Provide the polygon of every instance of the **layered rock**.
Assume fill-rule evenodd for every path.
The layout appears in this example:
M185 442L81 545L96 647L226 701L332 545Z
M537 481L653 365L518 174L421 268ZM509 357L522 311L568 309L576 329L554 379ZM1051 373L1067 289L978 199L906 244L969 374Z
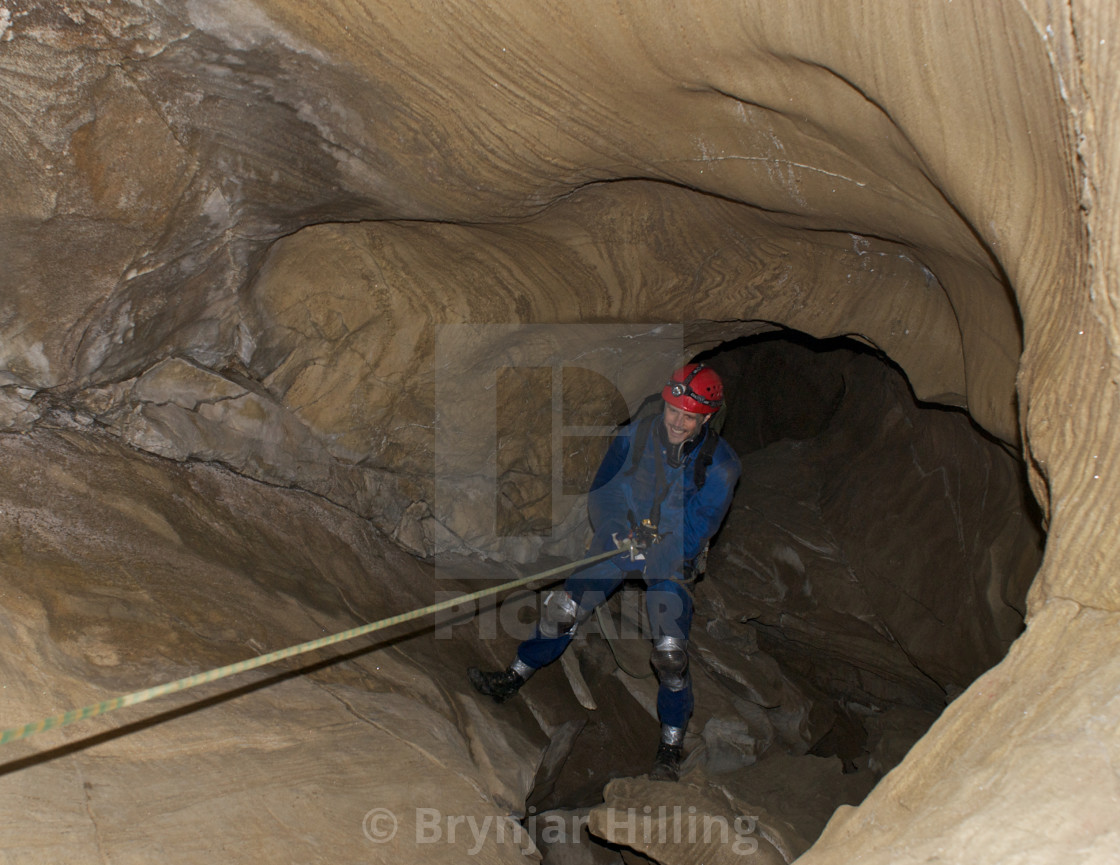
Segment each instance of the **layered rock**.
M415 551L481 550L515 559L579 546L578 503L551 501L556 538L540 536L543 493L515 479L547 461L532 441L506 451L504 486L446 458L438 440L441 325L680 324L663 354L686 355L783 324L817 336L851 334L883 350L904 370L918 397L963 406L989 432L1021 448L1049 532L1045 562L1031 589L1027 629L1005 661L974 684L856 813L834 823L806 862L1000 858L1012 854L1043 862L1108 854L1118 818L1106 756L1115 744L1115 612L1120 606L1116 523L1120 363L1117 284L1116 9L1094 0L818 5L714 2L667 11L642 4L414 4L97 0L0 6L0 225L5 284L0 296L0 427L32 437L5 441L30 467L5 464L7 478L60 459L49 430L63 425L89 462L111 461L93 426L168 458L219 462L272 485L301 487L375 523ZM61 613L52 627L45 600L10 618L19 643L55 659L67 698L86 695L92 660L67 661L67 595L84 584L77 576L54 593ZM186 514L126 506L130 521L105 525L106 548L140 525L171 544L192 523ZM65 493L6 536L37 532L45 550L68 542ZM631 409L663 373L635 373L623 362L607 378ZM484 340L454 352L456 376L500 364L503 347ZM997 596L1010 581L990 570L974 605L993 613L1000 642L1007 635ZM455 508L496 486L528 521L494 523L495 503ZM128 598L162 572L143 559L143 544L122 544L141 577L111 590ZM9 596L16 605L36 570L15 557ZM43 696L25 675L12 707L40 711ZM113 661L127 641L115 631L87 657ZM267 553L254 545L234 571L244 578ZM1013 559L1016 540L994 536L996 558ZM180 470L153 461L155 480ZM617 420L608 398L599 421Z

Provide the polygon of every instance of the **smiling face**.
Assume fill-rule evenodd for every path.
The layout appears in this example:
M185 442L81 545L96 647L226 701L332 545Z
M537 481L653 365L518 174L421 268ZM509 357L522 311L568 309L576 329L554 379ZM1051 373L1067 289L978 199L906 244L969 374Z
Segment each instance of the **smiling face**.
M698 432L700 427L710 419L710 415L688 412L666 403L664 409L663 419L668 441L674 445L678 445L693 437Z

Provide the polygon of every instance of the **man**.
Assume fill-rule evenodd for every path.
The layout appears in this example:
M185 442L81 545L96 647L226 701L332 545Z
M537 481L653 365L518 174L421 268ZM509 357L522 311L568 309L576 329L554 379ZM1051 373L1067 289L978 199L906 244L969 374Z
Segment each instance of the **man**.
M707 424L723 404L723 386L718 373L703 364L689 364L675 371L662 390L662 413L625 425L613 439L592 484L588 504L594 536L589 553L605 552L629 537L631 550L581 569L568 578L562 591L550 592L543 605L541 619L532 637L520 644L515 661L505 671L485 672L472 668L467 672L475 689L501 703L514 696L536 670L560 657L571 641L578 626L630 576L642 576L646 585L646 605L653 638L651 661L660 681L657 706L662 735L650 779L677 781L685 730L694 707L686 648L693 609L689 587L696 577L696 563L727 513L740 470L738 456Z

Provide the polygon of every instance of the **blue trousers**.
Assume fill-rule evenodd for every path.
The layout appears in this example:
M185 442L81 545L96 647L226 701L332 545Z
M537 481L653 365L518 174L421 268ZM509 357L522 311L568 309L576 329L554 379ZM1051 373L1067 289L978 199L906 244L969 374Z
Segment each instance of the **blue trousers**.
M662 635L682 639L688 638L693 613L692 599L684 585L678 581L666 579L646 586L646 607L654 642ZM577 571L566 580L564 588L584 611L590 611L610 597L630 575L640 575L640 570L623 570L639 564L620 557L625 564L620 564L617 559L608 559ZM540 668L558 659L574 638L571 631L554 638L542 637L539 624L532 637L521 643L517 651L518 659L534 668ZM693 696L690 677L686 677L686 687L679 691L671 691L663 685L659 688L657 703L659 722L676 727L685 727L693 711Z

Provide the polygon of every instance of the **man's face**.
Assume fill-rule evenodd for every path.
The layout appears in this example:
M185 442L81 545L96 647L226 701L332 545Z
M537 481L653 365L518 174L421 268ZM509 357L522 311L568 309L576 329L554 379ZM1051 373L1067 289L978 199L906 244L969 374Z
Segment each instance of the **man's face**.
M687 412L666 402L664 410L663 419L668 440L672 445L678 445L690 439L711 416L704 414Z

